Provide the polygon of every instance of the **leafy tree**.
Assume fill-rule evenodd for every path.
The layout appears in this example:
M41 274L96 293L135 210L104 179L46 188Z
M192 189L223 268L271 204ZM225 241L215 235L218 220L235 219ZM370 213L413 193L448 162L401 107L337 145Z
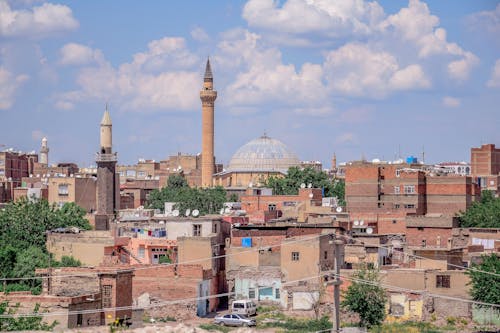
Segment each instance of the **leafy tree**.
M57 324L57 321L55 321L50 324L48 324L42 321L42 317L37 315L28 317L15 317L19 304L14 305L16 306L9 306L9 302L5 301L4 302L0 302L0 331L14 331L37 330L52 331ZM40 305L36 303L33 313L36 314L39 312ZM1 317L3 315L9 315L9 317Z
M54 266L63 267L77 267L81 266L81 262L73 257L69 256L62 256L60 262L56 262L55 261Z
M187 182L180 180L181 176L174 175L169 177L167 182L167 186L159 190L154 190L150 193L148 201L148 207L156 209L164 209L164 202L176 202L175 208L183 212L187 209L198 209L201 215L218 212L223 207L223 203L226 202L226 191L220 186L212 188L192 188L187 185Z
M273 176L268 178L265 184L265 186L272 188L274 194L281 195L293 195L297 194L301 184L311 184L315 188L323 188L325 198L334 196L338 198L340 204L345 205L344 197L345 188L344 181L337 179L333 181L330 179L326 172L322 171L318 171L310 167L303 168L303 169L296 167L290 167L285 177L277 177Z
M17 201L9 203L0 212L0 255L0 275L4 278L17 278L34 276L34 270L38 267L47 267L49 258L46 248L46 231L61 227L75 226L84 229L91 229L88 221L84 218L85 210L72 203L66 204L60 209L44 200L36 200L30 201L26 197ZM33 283L20 282L7 286L7 290L19 290L25 287L29 289L34 287Z
M344 300L341 305L348 310L359 314L361 320L360 325L369 327L379 325L385 319L385 311L386 295L384 290L380 285L380 280L378 270L363 268L353 275L354 280L347 290L344 296Z
M497 254L494 253L489 255L483 255L481 258L481 263L479 264L472 265L472 269L466 271L466 273L470 278L470 286L471 284L470 294L475 301L493 304L500 304L500 259ZM484 273L480 271L495 273L496 275Z
M495 228L500 228L500 198L495 198L493 192L487 190L482 192L481 200L472 204L465 213L461 213L459 216L461 227Z

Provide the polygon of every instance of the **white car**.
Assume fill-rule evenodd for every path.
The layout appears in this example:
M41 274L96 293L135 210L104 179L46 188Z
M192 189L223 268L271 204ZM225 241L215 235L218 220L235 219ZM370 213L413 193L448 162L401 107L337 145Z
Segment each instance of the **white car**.
M240 314L226 314L224 315L215 317L214 319L214 323L217 324L224 326L226 325L229 326L256 326L256 323L255 319L250 319Z

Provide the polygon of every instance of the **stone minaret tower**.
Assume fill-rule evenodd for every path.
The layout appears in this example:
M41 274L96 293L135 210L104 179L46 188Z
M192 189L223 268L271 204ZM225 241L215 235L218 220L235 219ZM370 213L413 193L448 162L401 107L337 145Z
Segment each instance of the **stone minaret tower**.
M112 152L112 124L110 115L106 107L100 126L100 151L96 154L97 172L97 210L95 218L95 226L96 230L109 230L109 225L112 220L117 209L119 209L119 178L115 171L117 160L117 154Z
M211 187L213 184L213 178L215 161L214 156L214 102L217 97L217 91L213 90L213 77L209 60L208 58L205 71L203 88L200 92L200 98L202 102L202 137L201 176L201 187Z
M49 149L47 143L47 138L45 137L43 137L41 142L40 157L40 163L46 165L48 165L48 157Z

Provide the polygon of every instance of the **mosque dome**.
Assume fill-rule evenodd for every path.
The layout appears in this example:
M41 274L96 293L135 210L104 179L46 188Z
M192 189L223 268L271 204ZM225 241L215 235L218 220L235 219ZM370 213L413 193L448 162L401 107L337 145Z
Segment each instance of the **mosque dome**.
M270 138L264 134L264 135L247 143L238 149L231 159L228 166L228 171L245 172L277 172L286 173L289 167L300 165L300 162L296 155L284 144L278 140Z

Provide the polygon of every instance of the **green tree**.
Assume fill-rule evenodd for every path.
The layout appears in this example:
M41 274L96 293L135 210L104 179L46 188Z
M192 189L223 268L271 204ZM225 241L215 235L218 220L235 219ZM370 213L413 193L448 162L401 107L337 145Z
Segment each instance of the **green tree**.
M198 209L201 215L203 215L218 212L227 200L226 198L227 194L223 187L218 186L213 188L192 188L187 185L187 182L181 180L181 176L174 175L169 177L166 186L159 190L154 190L150 193L147 206L150 208L164 210L164 202L176 202L175 208L183 212L188 209Z
M487 190L482 192L480 201L474 203L469 207L465 213L459 214L460 224L461 227L495 228L500 228L500 198L495 197L493 192Z
M360 325L369 327L378 325L382 323L385 317L385 311L386 295L384 290L380 285L380 280L378 270L363 268L353 275L354 280L345 293L342 305L345 309L359 314L360 318Z
M344 181L337 179L332 181L326 172L317 170L310 167L303 168L295 167L289 168L286 176L280 177L273 176L269 177L265 183L265 186L273 189L273 193L279 195L293 195L297 194L301 184L311 185L315 188L322 188L324 192L324 197L337 197L341 205L345 205L344 196L345 189Z
M466 273L470 278L470 286L471 284L470 293L471 297L476 301L493 304L500 304L500 259L497 254L494 253L489 255L483 255L481 258L481 263L479 264L472 265L472 269L466 271ZM490 272L494 274L484 273L486 272Z
M72 203L66 204L60 209L44 200L30 200L24 198L14 202L8 203L0 212L0 265L1 271L0 275L4 278L14 278L33 277L35 268L47 267L49 258L46 248L46 232L55 228L74 226L83 229L91 229L88 221L84 218L85 210ZM9 284L6 290L21 290L25 288L30 289L40 285L23 281Z
M57 321L53 321L50 325L42 321L42 316L36 315L28 317L16 317L15 315L19 307L19 303L14 306L9 306L9 302L5 301L4 302L0 302L0 331L16 331L35 330L52 331L57 324ZM33 310L34 315L39 313L40 304L36 304ZM7 317L1 317L3 315L7 315Z

